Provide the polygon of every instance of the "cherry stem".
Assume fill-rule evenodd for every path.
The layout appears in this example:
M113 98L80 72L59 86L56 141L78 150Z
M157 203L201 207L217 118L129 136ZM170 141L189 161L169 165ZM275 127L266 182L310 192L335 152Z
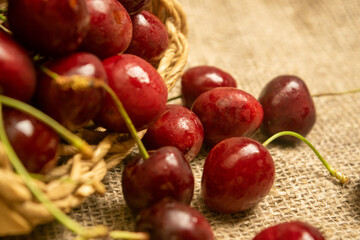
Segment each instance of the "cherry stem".
M118 231L111 231L109 234L110 237L114 239L120 239L137 240L149 240L149 234L147 233L140 232L136 232Z
M330 166L329 164L309 141L299 134L295 132L289 131L284 131L277 133L272 136L263 143L264 148L265 147L274 140L282 136L286 136L287 135L295 137L299 139L308 145L313 151L321 161L330 174L332 176L339 180L341 184L347 184L349 181L348 177L347 177L343 174Z
M50 117L34 107L23 102L6 96L0 95L0 101L5 105L16 109L26 113L36 118L44 123L50 127L60 135L64 139L79 150L83 155L90 158L93 154L93 151L90 145L81 138L77 136Z
M335 92L331 93L332 92L327 93L323 93L313 94L312 97L316 97L331 96L343 95L351 93L355 93L360 92L360 88L358 88L356 89L348 90L339 92Z
M168 99L167 102L169 102L177 99L182 98L182 95L179 95Z

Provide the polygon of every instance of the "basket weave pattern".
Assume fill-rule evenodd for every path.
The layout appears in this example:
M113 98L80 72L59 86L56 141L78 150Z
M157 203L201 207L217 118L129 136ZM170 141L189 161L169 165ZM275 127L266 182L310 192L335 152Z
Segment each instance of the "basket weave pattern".
M75 133L94 146L94 155L92 159L83 159L73 146L61 145L61 158L68 159L45 176L43 180L33 180L54 204L66 213L82 203L94 192L104 193L105 187L101 182L109 169L119 164L135 147L135 143L128 134L120 134L108 133L104 128L84 128ZM19 235L26 234L32 231L35 226L52 221L53 217L49 213L32 195L22 180L13 170L1 145L0 147L0 236ZM182 72L187 60L188 49L186 36L187 26L185 15L179 3L175 0L153 0L148 9L160 18L166 25L169 36L169 45L163 57L157 65L157 70L163 78L169 90L173 87ZM145 131L141 131L138 136L143 137ZM5 0L0 0L0 4L5 4Z

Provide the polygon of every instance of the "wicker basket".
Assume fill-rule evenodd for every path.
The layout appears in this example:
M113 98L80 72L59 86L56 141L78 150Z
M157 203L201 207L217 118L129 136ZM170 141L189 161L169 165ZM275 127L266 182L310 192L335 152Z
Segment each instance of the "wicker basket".
M77 153L76 149L66 145L62 145L61 157L68 159L45 176L44 180L34 180L38 186L42 189L49 199L64 212L68 212L73 208L79 205L95 192L103 193L106 189L101 182L108 170L121 162L132 150L136 143L126 134L118 134L108 133L102 128L84 128L76 133L93 146L95 150L94 158L87 160L82 159L82 155ZM41 204L36 201L19 176L15 174L0 144L0 236L19 235L30 233L35 226L52 221L53 217L49 213ZM170 90L179 78L186 63L188 50L186 35L187 29L186 19L181 7L177 0L153 0L149 10L159 17L165 24L169 34L170 44L163 57L158 64L157 68ZM0 0L1 5L6 1ZM143 135L144 131L138 134Z

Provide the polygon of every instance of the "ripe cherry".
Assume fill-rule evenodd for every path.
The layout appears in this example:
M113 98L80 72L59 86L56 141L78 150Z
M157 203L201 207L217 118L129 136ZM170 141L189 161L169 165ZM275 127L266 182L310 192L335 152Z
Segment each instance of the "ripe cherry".
M150 0L118 0L125 8L130 15L134 14L144 9L150 2Z
M218 212L229 213L234 213L246 210L253 207L267 195L273 184L275 176L275 168L273 160L267 149L262 145L256 141L245 137L236 137L223 140L211 149L205 161L202 178L201 186L202 194L205 204L210 208Z
M85 0L70 0L54 1L32 0L12 0L8 2L8 20L10 28L16 38L24 45L36 52L40 52L41 54L54 56L65 55L73 52L78 48L85 36L89 28L90 17L86 5Z
M69 89L65 89L51 77L45 74L43 74L40 79L39 79L35 97L37 107L69 129L74 130L83 127L91 120L92 120L99 111L101 107L101 103L105 95L105 91L101 88L90 88L78 90ZM59 75L66 76L74 76L78 75L83 76L93 77L101 81L107 81L106 73L100 60L93 54L83 52L79 52L53 61L47 64L48 69Z
M131 17L133 25L133 36L129 47L126 51L126 53L136 55L144 59L149 62L154 63L160 60L168 46L169 41L167 29L157 16L145 10L144 10L136 14Z
M259 98L259 102L262 104L264 112L264 117L261 129L268 137L278 132L285 131L293 131L305 136L310 132L316 120L316 112L314 103L306 85L304 81L296 76L288 75L284 75L275 78L268 83L262 91ZM292 142L296 141L296 138L285 136L278 139L280 140L288 142Z
M127 204L134 212L138 212L143 209L149 207L164 198L171 198L185 204L190 204L193 196L194 186L194 177L191 168L189 164L178 149L174 147L163 147L151 153L149 158L145 159L140 157L130 160L123 171L122 178L122 187L125 200Z
M251 95L239 89L228 87L218 87L203 93L196 99L192 107L193 112L198 116L202 123L204 128L204 141L208 146L212 146L224 139L232 137L249 136L253 134L259 127L263 118L263 110L261 104Z
M30 58L23 48L18 44L9 36L5 33L1 31L0 32L0 94L2 94L25 102L29 102L34 93L35 89L36 81L36 75L35 70Z
M193 103L198 96L202 93L214 88L219 87L236 87L237 85L236 80L228 73L216 67L202 65L204 66L198 66L190 68L182 75L181 80L181 86L182 98L184 106L190 109Z
M90 28L80 47L81 50L92 53L103 59L117 54L123 53L128 47L132 38L132 23L130 17L123 6L116 0L85 0L91 17Z
M7 136L14 150L27 170L33 173L45 173L56 165L58 158L59 137L53 130L43 123L35 118L18 110L8 108L4 108L3 112L4 120L4 124Z
M297 221L292 221L290 222L286 222L275 225L263 230L254 237L253 240L310 240L326 240L319 231L308 223Z
M138 130L146 128L160 117L166 107L167 99L167 88L163 79L154 67L144 60L134 55L126 54L121 54L103 60L103 64L107 73L109 85L123 104L130 118ZM111 131L120 132L129 132L123 119L114 103L112 98L106 95L100 111L94 120L97 124Z
M143 140L145 146L149 149L156 149L165 146L175 146L184 154L185 158L189 161L193 160L199 152L201 148L204 136L204 130L199 118L191 111L183 106L175 105L167 105L164 112L156 122L149 126Z
M165 199L147 209L143 210L138 216L136 222L135 231L148 232L151 240L167 240L171 239L182 240L214 240L214 235L211 226L205 217L197 210L185 204L179 202L171 201Z

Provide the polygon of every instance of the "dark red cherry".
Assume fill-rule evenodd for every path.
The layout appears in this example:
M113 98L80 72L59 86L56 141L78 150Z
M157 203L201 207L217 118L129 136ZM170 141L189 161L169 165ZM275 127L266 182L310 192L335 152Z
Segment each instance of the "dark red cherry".
M150 0L118 0L125 8L130 15L134 14L144 9L150 2Z
M204 66L198 66L190 68L182 75L181 80L181 84L182 98L184 106L190 109L193 103L198 96L202 93L214 88L219 87L235 87L236 89L237 84L235 79L228 73L216 67L202 65Z
M198 116L202 123L204 128L204 141L208 146L212 146L224 139L232 137L251 136L259 127L263 118L263 110L261 104L250 94L239 89L228 87L218 87L203 93L196 99L192 107L192 111Z
M0 31L0 94L4 95L26 102L30 101L30 100L33 95L35 90L36 80L36 75L34 67L30 58L23 48L5 33Z
M276 133L282 131L293 131L305 136L310 132L316 120L316 112L314 103L305 82L297 76L288 75L284 75L275 78L268 83L262 91L259 98L259 102L262 104L264 111L264 117L261 129L267 136L271 136ZM279 140L290 142L296 141L298 139L289 136L279 138Z
M182 240L214 240L214 235L211 226L206 218L197 210L185 204L179 202L164 200L144 210L138 215L136 222L135 230L139 232L148 232L151 240L167 240L171 239Z
M144 60L134 55L127 54L123 54L108 58L103 60L103 64L107 73L109 85L116 94L124 106L133 123L138 130L146 128L160 117L166 107L167 99L167 88L163 79L154 67ZM108 94L105 98L100 111L94 121L99 125L111 131L120 132L128 132L126 125L111 97Z
M325 240L321 233L314 227L307 223L298 221L292 221L290 222L286 222L275 225L263 230L254 237L253 240Z
M132 38L132 23L130 17L123 6L116 0L86 0L87 6L91 17L90 28L80 48L81 50L93 53L102 59L108 57L118 54L123 53L128 47Z
M148 150L157 149L164 146L175 146L184 154L185 158L189 161L193 160L199 152L202 145L204 134L204 130L199 118L191 111L183 106L175 105L167 105L166 109L164 112L156 122L149 126L145 135L143 141Z
M234 213L246 210L253 207L263 199L269 192L273 184L275 176L275 169L273 160L267 149L261 144L254 140L244 137L234 137L222 141L213 147L205 160L201 185L202 194L205 204L211 209L218 212L227 213Z
M49 127L33 117L20 111L8 108L4 108L3 115L4 113L4 126L11 145L18 156L28 171L34 173L45 173L56 165L58 158L57 159L58 154L59 138L57 134Z
M137 212L148 207L165 198L171 198L185 204L190 204L193 196L194 186L194 177L191 168L189 164L178 149L174 147L163 147L150 153L150 157L146 159L138 157L129 161L123 171L122 178L122 187L125 201L131 210Z
M40 52L44 55L58 56L68 54L76 50L81 43L89 28L90 17L87 10L85 0L53 0L49 1L39 0L12 0L8 2L8 20L10 28L16 38L24 45L36 52Z
M36 103L37 107L66 127L71 130L75 130L84 126L91 120L92 120L99 111L100 110L102 101L105 95L104 89L100 88L91 88L78 90L68 89L64 89L55 82L52 78L44 74L43 74L39 80L36 92ZM47 66L50 70L60 75L67 76L81 75L82 76L94 77L102 81L107 82L107 77L103 66L99 58L92 54L83 52L79 52L70 55L66 57L49 62Z
M126 51L126 53L133 54L138 56L144 59L149 62L153 63L161 59L164 53L168 46L169 41L168 34L167 30L165 26L158 17L147 11L144 10L136 14L131 17L133 25L133 37L129 47Z

